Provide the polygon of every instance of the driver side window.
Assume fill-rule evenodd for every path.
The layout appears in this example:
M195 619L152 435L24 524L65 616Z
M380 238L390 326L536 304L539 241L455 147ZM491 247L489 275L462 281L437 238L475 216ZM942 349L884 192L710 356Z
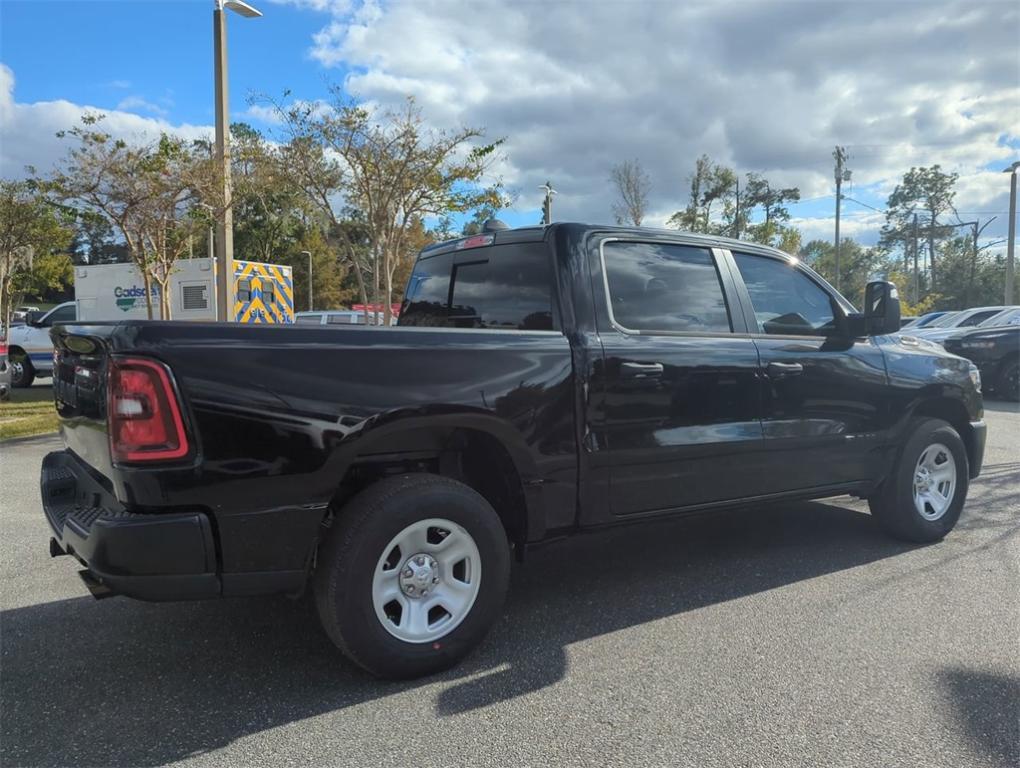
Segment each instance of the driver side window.
M792 265L780 260L763 256L735 253L733 255L751 299L759 332L769 335L801 335L828 336L836 330L835 317L832 300L828 293Z

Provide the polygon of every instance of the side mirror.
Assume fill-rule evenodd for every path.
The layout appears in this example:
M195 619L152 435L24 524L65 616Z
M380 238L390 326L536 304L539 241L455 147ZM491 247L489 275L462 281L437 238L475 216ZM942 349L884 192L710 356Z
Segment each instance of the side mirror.
M873 281L866 284L864 313L866 320L868 335L875 336L893 333L899 330L901 325L901 311L897 288L893 283L886 281Z
M45 314L45 312L38 310L28 311L25 317L25 323L30 326L39 327L41 320Z

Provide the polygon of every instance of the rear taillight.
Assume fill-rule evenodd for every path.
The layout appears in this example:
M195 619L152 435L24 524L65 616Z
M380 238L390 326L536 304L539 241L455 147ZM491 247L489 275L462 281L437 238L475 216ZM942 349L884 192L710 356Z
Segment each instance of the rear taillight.
M8 344L4 341L0 341L0 356L8 356Z
M108 416L111 451L114 461L127 462L169 460L183 457L188 453L189 447L180 408L167 369L162 364L149 360L133 358L116 358L111 361L108 382Z

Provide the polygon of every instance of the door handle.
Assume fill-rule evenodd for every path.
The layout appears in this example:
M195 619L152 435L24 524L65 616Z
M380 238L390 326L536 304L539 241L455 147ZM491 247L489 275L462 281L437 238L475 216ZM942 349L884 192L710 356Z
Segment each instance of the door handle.
M769 362L767 366L767 371L770 377L777 378L801 374L803 371L803 365L799 363L791 363Z
M621 364L621 376L628 378L648 378L660 376L664 370L664 366L660 363L650 363L646 364L629 362L625 362Z

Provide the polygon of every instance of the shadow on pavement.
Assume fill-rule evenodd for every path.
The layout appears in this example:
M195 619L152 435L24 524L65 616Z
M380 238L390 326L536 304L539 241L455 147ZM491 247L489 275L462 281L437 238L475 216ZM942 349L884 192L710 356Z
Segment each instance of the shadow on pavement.
M943 671L940 675L940 681L945 688L961 727L978 752L986 755L997 764L1010 768L1020 765L1020 677L998 675L980 671L956 668Z
M99 602L83 597L2 612L2 763L10 765L156 765L223 747L239 737L418 687L424 682L385 683L372 679L343 660L320 629L311 600L252 599L152 605L121 598ZM890 557L910 549L883 536L867 515L828 503L802 503L781 508L765 507L617 529L611 534L581 536L531 553L527 565L514 570L510 599L503 617L481 649L458 668L424 681L441 689L435 704L439 715L453 715L557 684L567 673L567 646L588 638Z

